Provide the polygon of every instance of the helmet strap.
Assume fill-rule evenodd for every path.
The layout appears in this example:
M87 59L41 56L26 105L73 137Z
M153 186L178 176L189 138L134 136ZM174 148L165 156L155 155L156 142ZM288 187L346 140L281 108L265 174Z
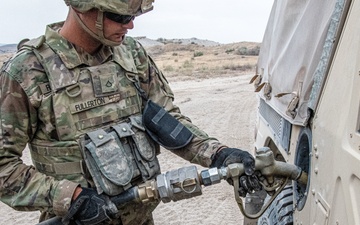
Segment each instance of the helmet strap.
M104 37L104 33L103 16L103 12L99 10L98 9L98 13L96 22L95 26L97 30L97 33L94 32L86 26L77 13L74 13L75 18L82 28L91 36L103 44L107 46L109 46L114 47L120 45L118 44L120 43L109 40Z

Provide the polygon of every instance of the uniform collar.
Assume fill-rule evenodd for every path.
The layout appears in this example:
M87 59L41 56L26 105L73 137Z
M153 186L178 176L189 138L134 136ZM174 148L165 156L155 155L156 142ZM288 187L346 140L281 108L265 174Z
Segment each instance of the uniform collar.
M64 64L68 69L72 69L81 65L92 66L101 64L107 61L112 58L112 51L111 47L106 46L102 46L96 54L92 55L84 51L80 48L75 46L59 34L59 30L60 30L64 23L64 22L57 23L51 24L46 27L45 37L48 44L56 53L61 59Z

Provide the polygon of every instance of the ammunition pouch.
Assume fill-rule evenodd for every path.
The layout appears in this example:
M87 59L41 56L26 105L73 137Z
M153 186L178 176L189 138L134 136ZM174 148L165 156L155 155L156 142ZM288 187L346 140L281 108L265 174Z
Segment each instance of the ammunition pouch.
M153 178L160 173L160 166L156 154L156 150L159 146L154 143L145 133L141 121L141 115L130 117L130 121L121 123L113 126L106 130L100 129L87 133L81 138L80 143L84 159L99 194L104 193L111 196L117 195L135 185L133 182L143 182Z
M143 123L145 127L146 131L152 138L155 141L162 146L168 149L178 149L186 146L192 139L193 135L189 129L188 129L180 122L167 112L166 110L150 100L148 100L145 107L143 114Z

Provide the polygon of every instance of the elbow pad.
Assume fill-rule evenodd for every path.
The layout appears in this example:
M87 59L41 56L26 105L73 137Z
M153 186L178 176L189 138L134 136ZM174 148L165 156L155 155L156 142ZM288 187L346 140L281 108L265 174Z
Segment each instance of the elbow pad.
M171 115L163 108L150 100L148 100L143 113L143 124L146 130L146 131L153 140L162 146L168 149L178 149L184 147L191 141L193 137L193 133L180 122Z

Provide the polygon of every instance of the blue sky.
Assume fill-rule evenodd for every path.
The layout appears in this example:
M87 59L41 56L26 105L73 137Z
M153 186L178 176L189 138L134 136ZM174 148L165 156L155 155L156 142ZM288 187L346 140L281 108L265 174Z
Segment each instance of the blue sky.
M154 6L154 10L135 19L135 28L129 32L129 36L146 36L153 39L162 38L191 38L193 37L215 41L222 43L228 43L244 41L252 41L261 42L266 26L273 2L270 0L226 0L222 1L206 0L155 0ZM1 30L0 43L16 43L24 38L33 38L43 34L47 24L64 20L66 17L68 9L63 0L53 1L55 0L16 0L14 1L3 1L0 8L0 24Z

